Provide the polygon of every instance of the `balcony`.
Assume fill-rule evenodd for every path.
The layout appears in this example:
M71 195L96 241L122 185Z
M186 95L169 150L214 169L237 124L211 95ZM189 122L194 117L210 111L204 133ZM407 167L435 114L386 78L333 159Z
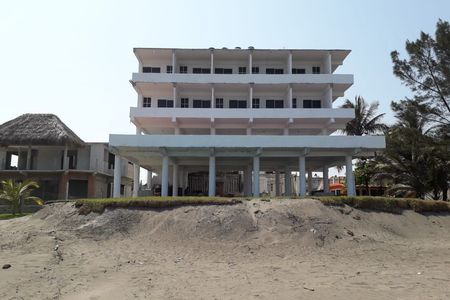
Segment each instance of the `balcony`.
M143 83L170 83L205 84L248 84L252 83L257 84L327 84L342 85L348 88L353 84L353 75L349 74L279 74L275 75L267 74L206 74L156 73L133 73L132 78L132 84Z

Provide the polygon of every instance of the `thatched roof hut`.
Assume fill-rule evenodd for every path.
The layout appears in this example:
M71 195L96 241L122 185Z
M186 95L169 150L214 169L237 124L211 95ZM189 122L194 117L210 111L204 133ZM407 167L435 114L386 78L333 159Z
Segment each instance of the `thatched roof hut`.
M0 145L3 146L13 145L20 146L22 145L27 146L45 146L49 145L54 146L60 146L79 147L84 145L84 141L82 140L54 114L24 114L1 125L0 126Z

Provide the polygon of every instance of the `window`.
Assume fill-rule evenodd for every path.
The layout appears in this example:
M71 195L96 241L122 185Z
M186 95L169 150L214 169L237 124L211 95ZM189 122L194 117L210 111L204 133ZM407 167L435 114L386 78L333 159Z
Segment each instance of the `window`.
M306 72L307 71L303 68L292 68L292 74L305 74Z
M209 74L211 71L211 69L209 68L193 68L193 73L198 74Z
M215 68L214 72L216 73L214 74L232 74L233 72L232 73L232 68Z
M181 98L181 108L189 108L189 99L187 98Z
M297 100L298 99L294 98L292 100L292 108L297 108Z
M247 73L246 68L247 67L239 67L238 72L239 70L239 74L246 74Z
M188 67L186 66L180 66L180 73L184 73L184 74L188 72Z
M314 67L312 67L312 73L315 74L320 74L320 67L316 66Z
M158 107L162 108L169 107L173 107L173 100L162 99L158 99Z
M216 98L215 101L215 107L218 108L224 108L224 103L223 98Z
M67 152L67 156L69 164L69 169L76 169L77 165L77 151L75 150L70 150Z
M252 67L252 74L259 74L259 67Z
M211 101L209 100L193 100L193 107L196 108L210 108L211 106Z
M321 108L321 100L303 100L303 108Z
M230 100L229 103L229 108L239 108L239 109L243 108L247 108L247 101L245 100Z
M284 101L282 100L266 100L266 108L283 108L284 106Z
M166 68L166 73L173 73L173 66L171 65L167 65Z
M143 107L151 107L151 98L149 97L144 97L143 100Z
M266 68L266 74L283 74L284 72L282 68Z
M160 73L160 67L143 67L143 73Z
M253 98L252 101L252 108L260 108L260 99L258 98Z

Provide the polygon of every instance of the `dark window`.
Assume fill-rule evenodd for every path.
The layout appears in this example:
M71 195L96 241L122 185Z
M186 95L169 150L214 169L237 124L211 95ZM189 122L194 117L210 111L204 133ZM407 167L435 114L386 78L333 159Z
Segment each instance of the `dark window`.
M143 107L151 107L151 98L149 97L144 97L143 100Z
M252 108L260 108L260 99L258 98L253 98L252 101Z
M292 100L292 108L297 108L297 100L298 99L294 98Z
M216 98L215 101L215 107L218 108L224 108L224 103L223 98Z
M307 71L303 68L292 68L292 74L305 74L306 72Z
M162 99L158 99L158 107L162 108L167 107L173 107L173 100Z
M211 71L211 69L209 68L193 68L193 73L198 74L209 74Z
M284 106L284 101L282 100L266 100L266 108L283 108Z
M160 67L143 67L143 73L160 73Z
M172 65L167 65L166 68L166 73L173 73L173 69Z
M77 165L77 151L75 150L69 150L67 153L67 158L69 162L69 169L76 169Z
M246 68L247 67L239 67L238 71L239 69L239 74L246 74L247 73Z
M259 67L252 67L252 74L259 74Z
M230 100L229 103L229 108L239 108L239 109L243 108L247 108L247 101L245 100Z
M189 106L189 99L187 98L181 98L181 108L188 108Z
M216 73L214 74L232 74L233 72L232 73L232 68L215 68L214 72Z
M303 108L321 108L321 100L303 100Z
M196 108L210 108L211 106L211 101L209 100L193 100L193 107Z
M312 67L312 73L315 74L320 74L320 67L316 66L317 67Z
M283 69L277 68L266 68L266 74L282 74L284 73Z
M187 73L188 71L188 67L186 66L180 66L180 73Z

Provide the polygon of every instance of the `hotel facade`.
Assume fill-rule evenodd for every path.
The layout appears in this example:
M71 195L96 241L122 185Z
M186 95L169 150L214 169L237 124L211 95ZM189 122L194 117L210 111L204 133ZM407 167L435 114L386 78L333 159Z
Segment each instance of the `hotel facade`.
M139 166L158 175L162 196L194 193L188 177L194 174L206 174L206 183L203 189L209 196L227 195L226 179L229 174L239 174L240 182L232 194L260 196L260 175L273 173L275 195L286 195L297 194L303 196L312 193L312 172L324 172L323 192L328 193L328 169L340 165L346 165L347 195L355 195L355 184L352 169L352 159L362 156L371 156L386 146L384 136L346 136L333 134L355 117L354 109L334 108L333 102L344 95L345 91L353 85L353 75L336 73L350 51L345 50L258 49L246 49L192 49L136 48L134 52L139 63L137 72L133 73L131 83L137 94L137 105L130 108L130 120L136 127L136 135L110 135L110 146L116 155L116 165L120 165L121 156L135 163L135 196L139 179ZM117 183L114 187L114 196L120 196L120 187ZM115 173L118 182L121 175L118 168ZM298 172L294 183L291 172Z

